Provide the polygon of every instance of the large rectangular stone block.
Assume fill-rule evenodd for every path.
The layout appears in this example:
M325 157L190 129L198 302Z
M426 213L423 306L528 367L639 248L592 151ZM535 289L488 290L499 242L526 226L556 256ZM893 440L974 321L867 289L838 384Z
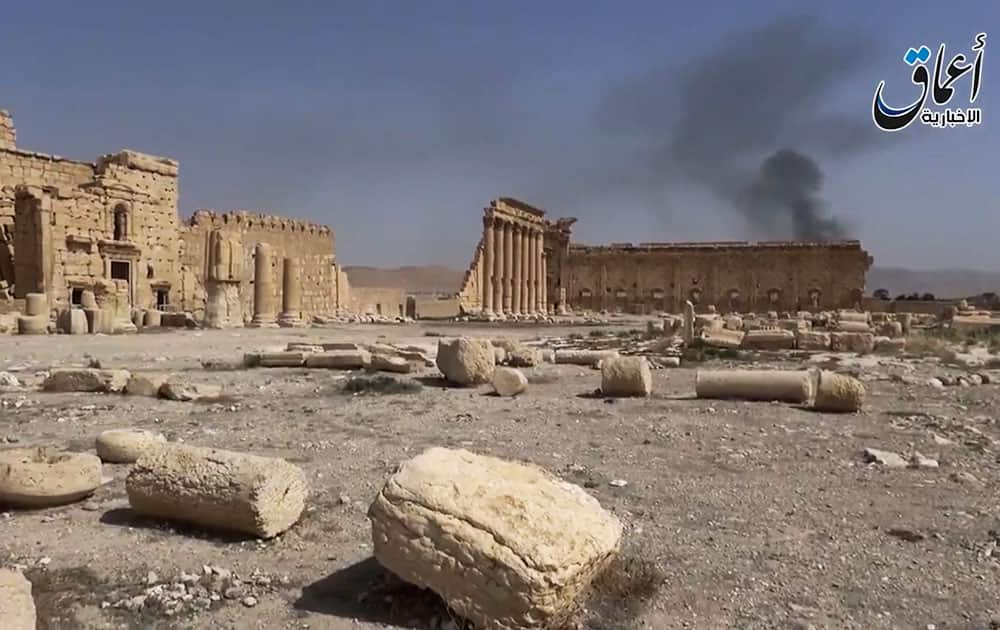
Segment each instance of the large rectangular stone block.
M548 627L572 613L578 598L618 551L623 525L580 487L561 480L539 468L460 450L432 448L406 463L387 482L369 509L376 560L405 581L437 592L453 610L480 628L499 630Z

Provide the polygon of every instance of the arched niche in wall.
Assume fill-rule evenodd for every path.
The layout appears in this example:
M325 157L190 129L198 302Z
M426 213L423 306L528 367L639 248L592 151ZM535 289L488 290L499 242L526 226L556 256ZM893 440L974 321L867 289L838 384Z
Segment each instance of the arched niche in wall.
M734 288L729 290L727 295L728 305L729 310L735 312L740 310L740 302L741 298L740 291Z
M820 302L822 298L822 292L817 288L811 288L808 292L808 302L812 308L820 308Z
M113 241L125 241L129 240L130 209L126 203L118 203L114 208L112 213L113 223Z
M772 288L767 291L767 300L768 304L772 306L776 306L780 302L781 296L781 290L776 288Z

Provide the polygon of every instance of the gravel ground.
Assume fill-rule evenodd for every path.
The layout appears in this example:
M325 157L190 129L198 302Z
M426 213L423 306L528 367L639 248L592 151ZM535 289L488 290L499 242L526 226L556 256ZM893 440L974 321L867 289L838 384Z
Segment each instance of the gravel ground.
M550 327L354 326L300 330L179 331L125 336L0 337L0 367L22 379L23 388L0 388L0 441L12 446L53 445L92 452L94 436L108 428L139 427L163 432L171 440L282 457L303 466L312 487L308 510L296 527L265 543L137 518L129 510L124 485L129 465L104 465L109 481L85 502L55 509L4 512L0 518L0 565L21 565L33 583L41 628L460 628L436 598L396 582L373 562L367 506L398 463L435 444L535 462L590 492L625 522L626 581L600 587L579 619L582 628L1000 628L1000 526L996 496L999 385L933 388L925 379L962 372L929 359L843 358L825 364L859 374L869 388L869 401L861 414L829 415L780 404L694 400L694 367L655 370L652 398L609 400L594 395L601 373L584 367L548 364L528 370L530 390L513 400L491 396L488 389L443 388L433 367L417 374L418 392L351 394L342 391L349 372L296 369L202 369L202 361L237 361L245 351L282 348L290 341L387 341L435 347L434 333L533 338L571 332ZM203 382L223 384L227 397L211 403L188 403L117 395L40 393L41 372L55 366L84 365L94 358L104 367L185 373ZM868 447L936 459L938 468L887 468L864 462L863 450ZM809 358L785 356L740 363L752 367L804 367ZM733 361L712 360L699 367L733 366Z

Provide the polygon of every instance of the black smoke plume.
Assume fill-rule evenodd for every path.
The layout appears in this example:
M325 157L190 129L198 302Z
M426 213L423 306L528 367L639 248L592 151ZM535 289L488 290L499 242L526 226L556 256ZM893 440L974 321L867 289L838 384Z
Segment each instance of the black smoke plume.
M847 238L851 230L838 219L828 216L821 194L823 173L814 155L836 160L864 151L879 137L862 109L848 114L836 113L830 102L872 57L876 47L865 36L849 31L835 31L811 18L783 18L755 30L734 34L723 33L709 51L680 68L668 65L616 90L604 113L619 128L638 138L659 138L649 150L651 171L693 183L714 193L743 218L754 237L829 240Z

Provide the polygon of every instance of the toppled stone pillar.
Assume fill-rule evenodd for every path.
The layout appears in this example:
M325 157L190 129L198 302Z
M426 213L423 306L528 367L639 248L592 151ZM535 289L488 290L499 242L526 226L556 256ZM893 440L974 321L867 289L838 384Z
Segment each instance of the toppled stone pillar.
M793 403L804 403L811 399L814 389L814 375L809 371L775 370L697 370L696 375L696 394L698 398L715 399L729 399L753 401L779 401Z
M18 571L7 569L0 569L0 619L5 630L36 630L36 610L32 595L32 584Z
M596 366L604 360L619 356L618 350L583 350L561 349L554 352L554 363L559 364L568 364L592 366Z
M0 450L0 504L28 508L40 508L72 503L91 495L101 483L102 477L101 461L97 456L86 453L71 453L45 447Z
M258 243L255 248L254 301L253 307L254 313L250 327L277 327L275 312L274 283L272 272L272 264L273 250L271 246L265 243Z
M617 554L623 529L620 521L581 488L557 478L538 467L474 454L464 450L432 448L402 465L381 490L369 508L375 559L406 582L435 591L453 611L479 628L503 630L552 627L573 612L592 581Z
M140 514L212 528L245 533L264 538L271 538L291 527L299 518L304 508L308 490L305 475L300 468L284 460L216 449L175 444L167 444L140 457L126 480L126 489L132 510Z
M612 357L602 361L602 372L601 391L603 395L617 397L642 397L650 395L652 388L652 376L648 361L645 357L628 356L630 357Z
M282 311L278 324L283 327L300 327L306 325L301 316L301 308L302 290L301 283L300 262L298 258L286 257L283 262Z
M819 375L818 384L813 407L816 411L847 413L859 411L863 404L866 392L863 383L852 377L828 371L821 371Z

